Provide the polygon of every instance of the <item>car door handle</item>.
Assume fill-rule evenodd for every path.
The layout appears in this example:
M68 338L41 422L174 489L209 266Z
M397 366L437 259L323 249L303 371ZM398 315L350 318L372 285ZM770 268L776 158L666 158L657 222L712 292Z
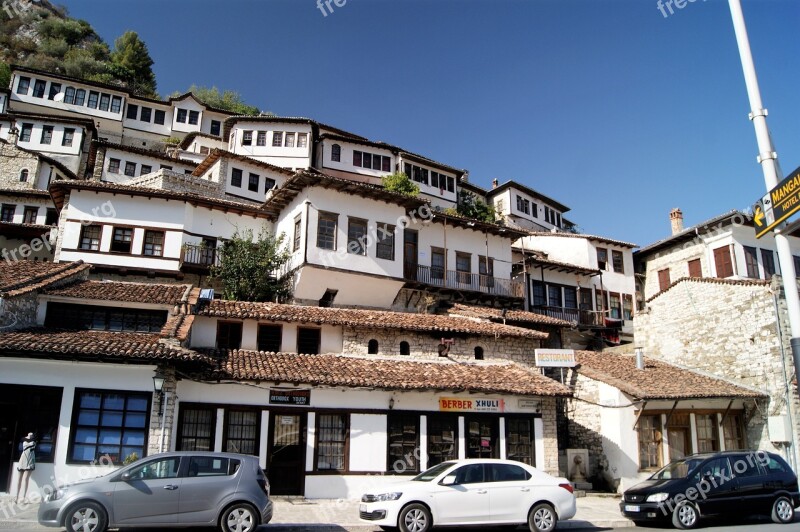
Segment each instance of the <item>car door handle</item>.
M478 490L477 493L480 494L486 494L487 492L487 490Z
M179 486L175 485L165 485L163 488L163 489L168 490L177 490Z
M529 492L530 490L530 488L521 488L521 491L524 492Z

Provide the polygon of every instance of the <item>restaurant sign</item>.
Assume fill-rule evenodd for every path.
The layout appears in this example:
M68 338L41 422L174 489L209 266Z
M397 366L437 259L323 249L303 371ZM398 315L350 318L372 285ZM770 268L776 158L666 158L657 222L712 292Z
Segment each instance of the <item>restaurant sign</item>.
M502 399L470 399L446 397L439 398L439 410L445 412L505 412L505 401Z

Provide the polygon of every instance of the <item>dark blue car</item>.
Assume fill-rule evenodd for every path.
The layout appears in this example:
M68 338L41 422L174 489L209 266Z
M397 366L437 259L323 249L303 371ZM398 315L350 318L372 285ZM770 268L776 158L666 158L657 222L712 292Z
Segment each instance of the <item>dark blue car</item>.
M788 464L778 455L764 451L730 451L724 452L692 455L672 462L643 482L625 491L620 507L624 516L641 525L651 522L671 522L676 528L689 529L696 527L701 518L718 515L769 515L775 523L791 523L794 519L794 509L800 505L797 477Z

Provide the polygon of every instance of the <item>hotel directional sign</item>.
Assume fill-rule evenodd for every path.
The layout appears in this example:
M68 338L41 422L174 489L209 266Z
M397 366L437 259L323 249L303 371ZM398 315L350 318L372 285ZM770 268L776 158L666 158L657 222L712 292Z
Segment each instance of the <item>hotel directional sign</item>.
M768 193L753 205L753 216L756 238L760 238L781 223L800 210L800 168L798 168Z

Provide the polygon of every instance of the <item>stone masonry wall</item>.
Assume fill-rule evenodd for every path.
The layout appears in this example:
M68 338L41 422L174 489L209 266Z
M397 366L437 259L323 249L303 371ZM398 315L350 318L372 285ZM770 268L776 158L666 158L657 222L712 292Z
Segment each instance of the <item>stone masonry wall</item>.
M648 299L660 291L658 272L669 267L671 283L683 277L689 277L688 261L700 258L702 276L711 277L715 274L710 269L705 253L706 247L701 240L696 239L656 254L648 258L646 263L647 267L644 289L644 300Z
M154 393L151 406L150 425L147 455L150 455L169 450L174 425L177 420L177 414L175 398L175 394L177 382L175 376L174 368L162 367L161 369L166 377L163 387L164 399L166 404L164 408L163 421L163 449L159 449L162 439L162 420L161 411L159 411L158 396Z
M544 448L544 471L553 475L559 475L558 445L557 434L556 403L556 398L550 397L544 397L542 400L543 444Z
M36 155L23 151L11 143L0 142L0 188L23 190L34 189L39 171L39 159ZM28 178L26 182L20 182L20 172L24 169L28 169Z
M746 412L748 444L754 448L776 450L770 442L765 418L769 415L781 415L787 412L785 389L785 375L793 376L794 372L789 341L790 335L785 300L781 296L777 315L772 293L781 293L777 276L771 285L762 283L743 281L736 282L713 279L699 279L682 281L650 302L646 310L639 312L635 318L636 344L644 349L645 355L662 359L725 378L738 384L763 391L769 395L769 401L754 408L751 403ZM791 386L796 440L800 443L800 406L796 386Z
M407 331L378 329L366 330L361 328L343 327L343 353L354 355L368 355L368 342L373 339L377 340L379 345L378 356L399 355L401 341L409 342L410 357L417 359L439 359L438 348L441 338L451 337L447 332L436 333L436 338L430 334ZM529 366L534 366L534 350L540 346L540 340L523 338L496 338L484 336L472 336L465 338L455 338L447 358L459 361L475 360L475 347L482 347L485 360L498 359L509 360Z

